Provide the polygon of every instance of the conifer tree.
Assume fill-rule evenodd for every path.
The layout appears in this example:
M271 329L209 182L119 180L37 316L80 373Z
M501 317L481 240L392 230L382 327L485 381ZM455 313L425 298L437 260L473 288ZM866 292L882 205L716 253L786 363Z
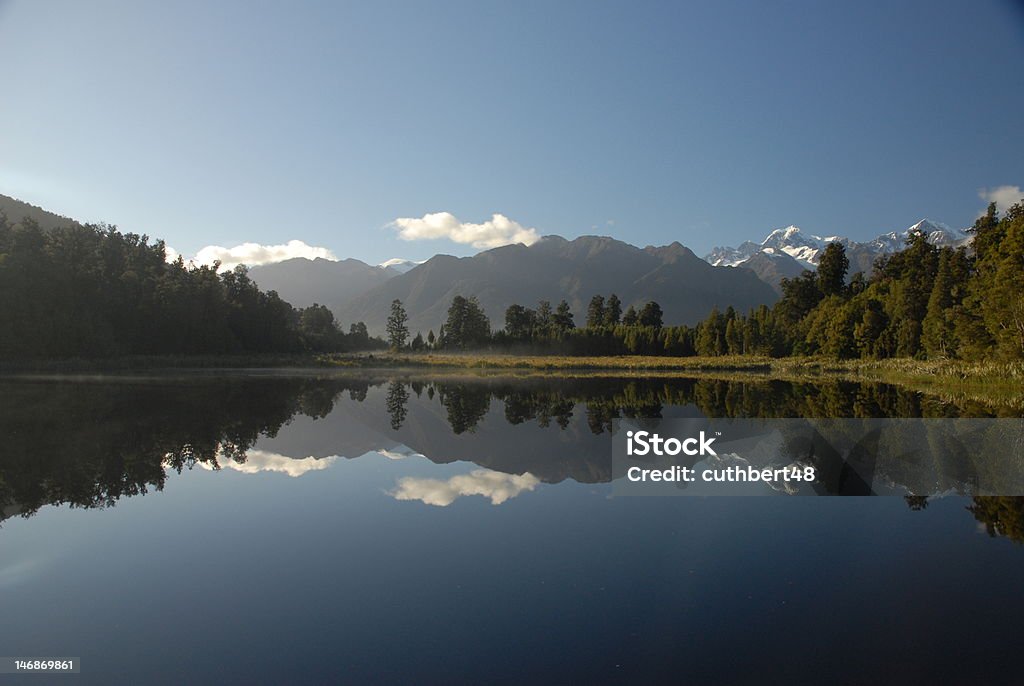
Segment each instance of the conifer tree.
M391 305L391 312L386 324L386 330L390 347L394 350L399 350L404 347L408 338L408 329L407 325L408 317L400 300L394 299Z

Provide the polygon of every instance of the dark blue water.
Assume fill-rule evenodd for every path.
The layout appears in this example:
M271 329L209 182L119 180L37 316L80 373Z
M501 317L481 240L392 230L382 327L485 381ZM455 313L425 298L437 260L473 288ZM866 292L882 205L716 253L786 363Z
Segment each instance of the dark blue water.
M482 412L478 385L461 394L441 384L410 386L397 423L394 384L367 378L365 387L307 379L299 383L235 380L5 384L3 486L9 517L0 524L0 654L81 657L81 675L52 677L52 683L585 683L669 680L693 683L1024 683L1019 647L1024 552L1005 513L990 536L971 499L946 496L914 511L903 498L610 498L606 432L595 432L598 405L630 413L641 399L650 412L651 386L609 382L588 388L556 380L532 387L534 413L507 410L524 404L516 382L486 386L487 406ZM189 425L205 445L214 434L229 438L247 459L186 463L179 474L169 458L154 455L189 438ZM665 416L710 410L696 398L694 404L659 403ZM706 391L687 383L660 400ZM168 474L160 484L151 467L154 458ZM48 677L24 677L26 683L48 683Z

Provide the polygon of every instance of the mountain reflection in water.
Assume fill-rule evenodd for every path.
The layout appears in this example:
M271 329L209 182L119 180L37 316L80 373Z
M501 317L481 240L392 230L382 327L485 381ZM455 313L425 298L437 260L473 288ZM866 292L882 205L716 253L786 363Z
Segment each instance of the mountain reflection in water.
M528 377L524 378L240 375L66 380L23 379L0 382L0 499L4 516L29 516L44 506L62 504L86 508L112 506L121 498L164 489L169 473L197 467L245 472L275 472L297 477L328 469L337 461L376 453L393 458L417 456L438 464L461 461L477 465L467 473L441 477L401 477L388 493L394 498L445 507L464 495L482 497L497 505L535 489L540 483L602 483L612 480L609 435L612 419L670 417L967 417L1014 416L1013 410L978 403L954 404L888 385L828 380L812 383L747 380ZM1023 540L1024 507L1020 498L975 498L969 509L990 534ZM909 496L908 503L918 510L928 501Z

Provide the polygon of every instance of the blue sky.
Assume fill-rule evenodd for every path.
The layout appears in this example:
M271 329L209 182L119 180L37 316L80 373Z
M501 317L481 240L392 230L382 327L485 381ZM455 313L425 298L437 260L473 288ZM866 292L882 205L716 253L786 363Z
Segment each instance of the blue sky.
M487 222L495 212L538 234L607 234L641 245L679 241L702 254L715 245L735 244L793 223L813 233L867 238L928 217L963 227L986 205L978 190L1024 185L1023 89L1024 9L1012 1L849 2L448 2L74 2L0 0L0 191L78 218L159 236L187 256L207 245L280 244L293 239L372 262L398 256L423 259L435 253L471 254L478 249L446 239L401 241L393 221L447 211L456 217L438 227Z

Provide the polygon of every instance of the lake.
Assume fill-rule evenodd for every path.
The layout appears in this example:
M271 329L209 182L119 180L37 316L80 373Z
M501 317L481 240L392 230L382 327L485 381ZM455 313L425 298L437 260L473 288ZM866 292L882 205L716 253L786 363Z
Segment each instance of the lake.
M326 374L249 371L0 380L0 608L0 653L6 656L79 657L81 675L52 678L87 683L587 683L670 679L692 683L1024 683L1018 621L1024 612L1024 511L1019 498L809 497L612 497L611 430L615 419L662 417L1019 417L1012 409L974 402L960 404L879 384L661 378L429 376L394 371Z

